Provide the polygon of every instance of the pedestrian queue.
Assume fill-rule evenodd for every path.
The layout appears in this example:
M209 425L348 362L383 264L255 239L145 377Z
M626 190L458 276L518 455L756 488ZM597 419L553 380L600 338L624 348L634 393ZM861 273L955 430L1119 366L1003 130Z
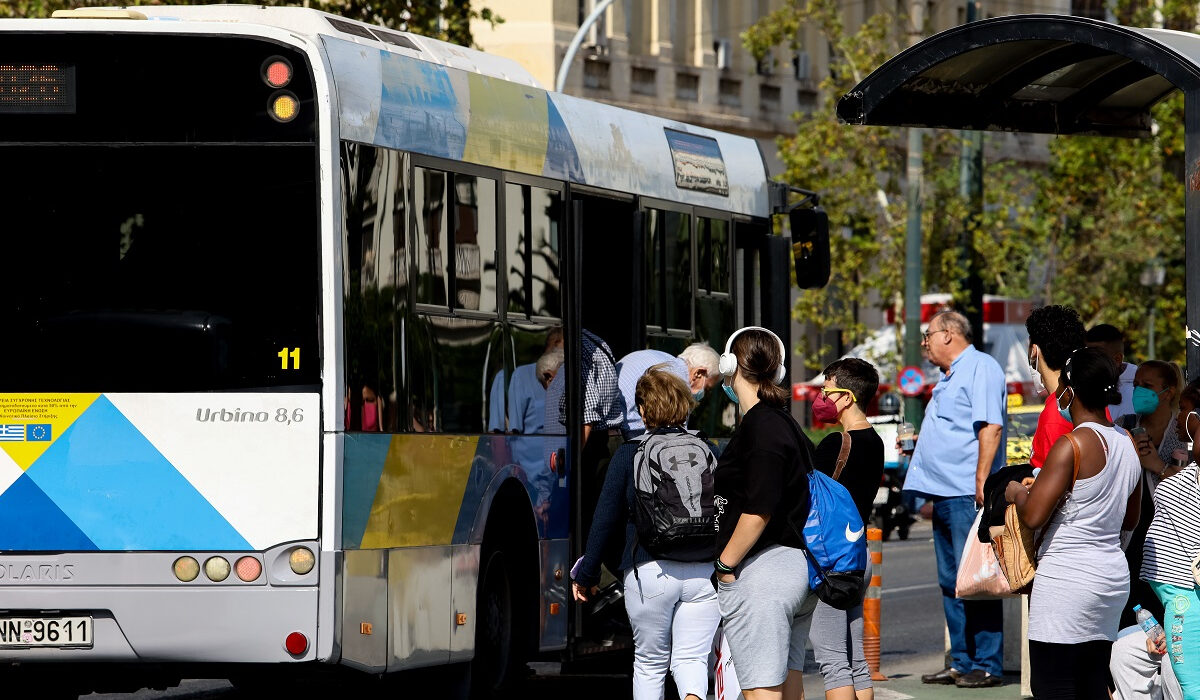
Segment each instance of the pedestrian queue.
M778 385L786 378L786 350L780 338L767 329L749 326L732 334L718 363L725 393L739 408L742 419L720 458L716 471L717 517L716 568L717 596L726 637L745 700L776 698L799 700L803 695L803 673L808 626L817 598L809 591L809 567L800 530L789 521L800 514L802 526L809 501L808 473L812 468L813 446L787 412L788 390Z
M1181 394L1177 419L1178 438L1192 442L1194 451L1190 463L1158 482L1153 494L1154 514L1147 532L1140 577L1147 582L1163 608L1162 624L1166 633L1166 652L1185 698L1200 698L1200 632L1197 628L1200 605L1196 586L1200 584L1200 478L1196 461L1200 446L1200 379L1189 384Z
M884 472L884 443L863 412L863 404L878 393L879 373L870 362L856 358L843 358L824 368L825 386L813 405L813 419L821 423L837 423L842 429L827 436L816 446L815 467L846 487L864 523L869 521L874 499ZM813 613L809 636L824 682L826 700L871 700L874 696L871 675L863 650L863 607L861 603L842 611L820 600ZM869 561L863 578L868 582L872 574Z
M1028 633L1032 691L1037 700L1103 700L1108 697L1107 673L1112 644L1116 640L1121 612L1129 592L1129 575L1121 548L1121 531L1133 529L1139 518L1141 467L1129 435L1107 419L1107 406L1120 401L1118 368L1109 355L1097 348L1083 348L1072 353L1063 366L1058 393L1052 395L1058 411L1076 427L1054 443L1036 480L1031 484L1010 481L1005 492L1006 501L1015 504L1022 524L1036 531L1040 529L1036 571L1029 603Z
M682 700L700 700L708 695L708 656L720 618L715 590L711 581L715 522L714 470L717 461L705 439L683 427L695 403L691 389L667 364L651 366L636 383L635 402L647 432L620 445L609 463L587 540L586 553L572 569L572 590L575 600L586 601L596 593L604 551L612 538L623 537L624 545L620 566L624 584L624 600L634 637L633 700L661 700L668 671L672 676Z

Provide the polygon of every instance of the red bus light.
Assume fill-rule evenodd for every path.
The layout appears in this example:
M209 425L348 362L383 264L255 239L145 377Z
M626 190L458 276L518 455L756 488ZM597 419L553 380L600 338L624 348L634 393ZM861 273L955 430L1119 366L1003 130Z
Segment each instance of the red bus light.
M262 69L262 75L264 82L271 87L276 88L281 88L287 85L290 81L292 77L292 66L287 60L280 57L271 57L265 62Z

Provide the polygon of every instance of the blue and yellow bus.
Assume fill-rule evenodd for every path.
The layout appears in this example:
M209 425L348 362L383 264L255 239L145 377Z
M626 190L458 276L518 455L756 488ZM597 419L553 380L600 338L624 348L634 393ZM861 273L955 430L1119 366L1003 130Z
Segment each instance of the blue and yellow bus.
M254 679L257 673L338 665L374 674L461 663L482 697L511 684L524 661L540 654L575 656L608 647L589 641L588 616L568 600L569 569L581 547L584 457L580 440L580 338L585 327L606 340L615 356L647 346L676 352L694 340L720 347L731 330L750 323L789 331L789 241L773 233L772 216L787 205L786 189L770 184L758 146L748 139L548 92L516 63L429 39L295 7L155 7L61 12L53 19L0 22L0 142L7 242L0 265L0 523L0 653L6 685L62 694L170 683L183 675ZM530 366L561 338L565 351L566 415L539 419ZM729 430L735 413L718 391L706 399L694 421L715 437Z

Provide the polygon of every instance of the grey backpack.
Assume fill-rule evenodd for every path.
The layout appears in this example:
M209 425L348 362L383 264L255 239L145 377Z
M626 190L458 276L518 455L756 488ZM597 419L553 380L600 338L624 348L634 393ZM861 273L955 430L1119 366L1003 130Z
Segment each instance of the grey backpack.
M660 429L637 437L638 445L633 464L635 499L633 517L639 544L655 557L683 561L704 561L712 558L715 538L714 472L716 461L707 443L698 433L690 431L672 431Z

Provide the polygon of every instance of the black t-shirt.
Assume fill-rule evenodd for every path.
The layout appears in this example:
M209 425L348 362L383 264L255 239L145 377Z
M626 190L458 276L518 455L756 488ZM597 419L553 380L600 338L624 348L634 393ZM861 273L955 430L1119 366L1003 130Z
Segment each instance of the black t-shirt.
M718 556L727 544L742 513L770 516L767 526L747 556L775 544L799 548L803 545L797 530L803 529L809 499L807 471L814 449L811 442L794 425L791 415L761 401L747 412L722 454L714 474L718 525L716 551ZM789 516L799 510L796 529L789 524ZM797 444L797 434L806 444L806 450Z
M869 522L874 499L881 482L884 469L884 448L882 440L873 427L850 431L851 447L847 462L838 480L849 492L864 522ZM842 432L835 432L826 436L816 448L815 468L832 477L842 443Z

